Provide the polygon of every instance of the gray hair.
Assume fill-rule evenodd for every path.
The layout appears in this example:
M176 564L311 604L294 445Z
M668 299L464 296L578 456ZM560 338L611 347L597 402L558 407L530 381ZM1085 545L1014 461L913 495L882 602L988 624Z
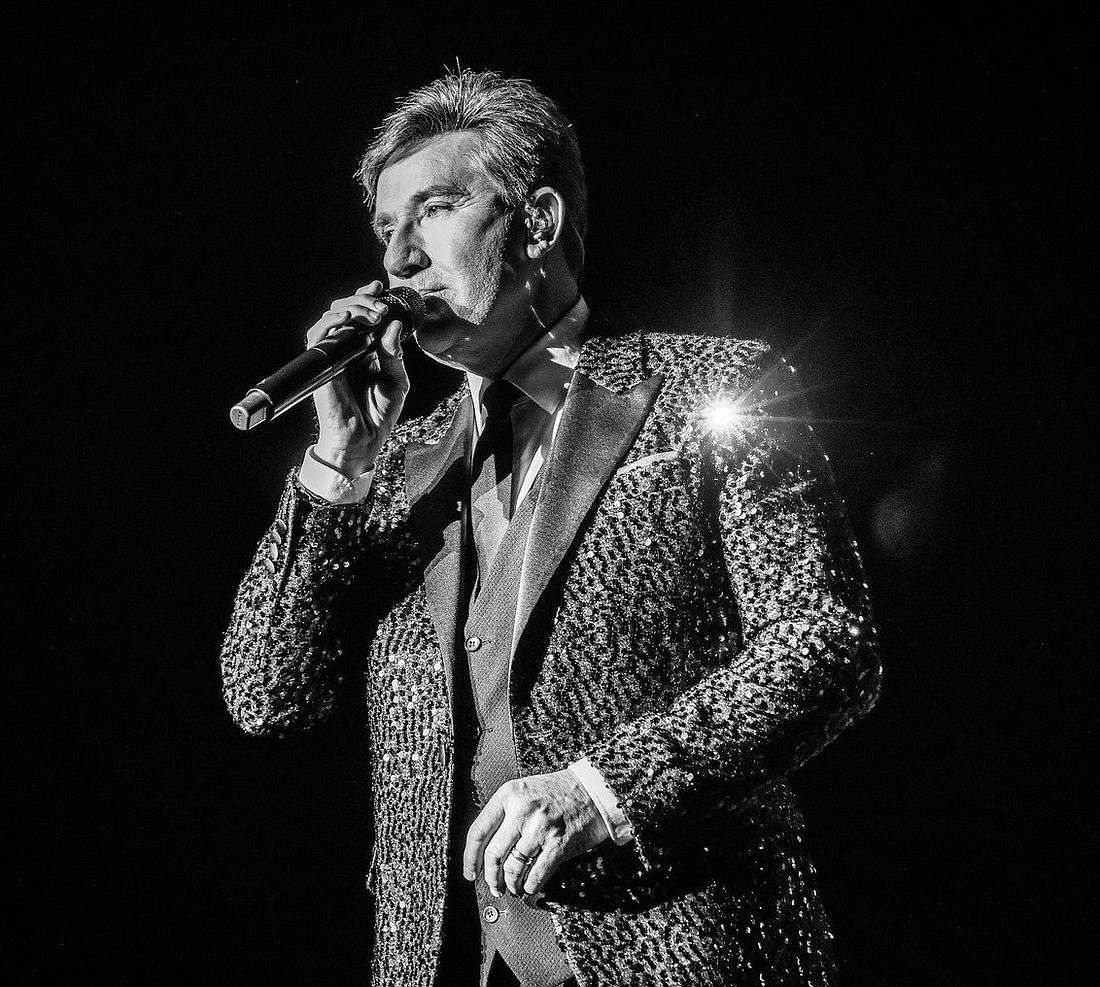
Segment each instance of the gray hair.
M379 175L393 154L408 149L432 137L459 131L475 131L480 137L479 157L506 208L518 208L536 188L546 184L556 189L565 201L567 222L562 241L566 262L578 280L583 270L584 252L583 242L587 232L587 191L578 142L573 127L556 103L526 80L502 78L497 72L465 69L446 75L400 99L395 110L386 117L362 159L356 176L365 189L367 204L373 208Z

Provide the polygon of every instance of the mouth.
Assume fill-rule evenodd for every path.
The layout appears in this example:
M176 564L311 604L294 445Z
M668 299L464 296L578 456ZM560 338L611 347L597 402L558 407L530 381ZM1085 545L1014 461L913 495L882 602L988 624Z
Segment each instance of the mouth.
M428 321L435 321L452 313L450 307L439 293L444 289L436 288L434 289L417 289L424 301L425 307L425 316Z

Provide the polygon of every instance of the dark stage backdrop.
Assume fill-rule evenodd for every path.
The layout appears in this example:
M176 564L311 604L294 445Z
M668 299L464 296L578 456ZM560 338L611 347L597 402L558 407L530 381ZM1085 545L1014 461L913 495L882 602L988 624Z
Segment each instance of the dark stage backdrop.
M217 652L236 584L312 429L305 410L248 436L231 428L226 411L244 387L287 360L326 302L381 272L352 170L391 100L457 63L529 77L558 99L576 124L588 162L592 201L587 297L614 316L662 330L769 337L800 366L865 554L884 647L885 691L877 710L796 776L848 985L1068 984L1093 887L1084 874L1093 841L1082 768L1086 710L1091 711L1092 558L1081 551L1094 523L1080 483L1095 443L1083 350L1096 325L1090 269L1095 171L1084 150L1091 131L1091 37L1077 20L1049 14L975 21L930 10L838 19L800 10L714 19L685 9L524 16L453 7L326 17L304 3L273 4L256 15L152 14L106 2L87 13L36 4L8 40L8 156L23 180L7 187L17 249L8 267L5 565L5 897L10 904L1 965L10 982L366 984L370 921L363 887L370 822L364 809L365 746L354 709L314 736L276 743L239 735L220 704ZM448 380L413 353L414 409L423 410Z

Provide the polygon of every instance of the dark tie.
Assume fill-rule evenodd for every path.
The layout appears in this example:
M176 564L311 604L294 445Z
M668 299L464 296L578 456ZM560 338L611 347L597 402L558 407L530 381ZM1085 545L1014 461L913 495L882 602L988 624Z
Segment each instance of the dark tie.
M489 381L482 394L482 405L484 409L483 429L475 447L471 473L471 525L478 567L478 589L488 573L509 524L512 492L513 438L511 410L521 395L515 386L505 380Z

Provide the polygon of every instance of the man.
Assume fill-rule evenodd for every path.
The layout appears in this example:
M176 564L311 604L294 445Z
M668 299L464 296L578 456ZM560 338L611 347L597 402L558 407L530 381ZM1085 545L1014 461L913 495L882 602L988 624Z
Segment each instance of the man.
M368 881L376 903L374 985L486 984L821 984L831 982L831 939L801 842L802 821L785 777L875 702L879 677L860 566L823 457L796 406L793 371L758 342L638 333L616 336L588 310L580 292L587 197L575 135L557 106L527 83L465 70L414 92L386 119L360 168L390 282L422 292L429 310L416 342L433 358L466 371L465 385L428 415L395 426L409 387L397 334L376 281L335 302L310 331L310 342L355 321L385 328L380 354L315 394L319 430L241 586L223 652L224 695L235 720L250 733L278 735L310 727L331 712L346 674L365 671L375 839Z

